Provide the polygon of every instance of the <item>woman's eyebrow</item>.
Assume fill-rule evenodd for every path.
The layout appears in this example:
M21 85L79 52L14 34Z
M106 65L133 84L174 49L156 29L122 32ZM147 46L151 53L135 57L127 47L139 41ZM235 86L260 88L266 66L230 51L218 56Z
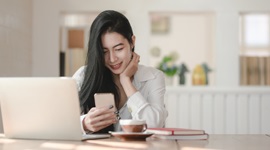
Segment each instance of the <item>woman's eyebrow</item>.
M118 44L112 47L114 48L121 45L125 45L122 43L120 43Z
M125 45L122 43L118 43L120 44L116 44L115 46L112 47L114 48L118 46ZM103 49L109 49L107 47L103 47Z

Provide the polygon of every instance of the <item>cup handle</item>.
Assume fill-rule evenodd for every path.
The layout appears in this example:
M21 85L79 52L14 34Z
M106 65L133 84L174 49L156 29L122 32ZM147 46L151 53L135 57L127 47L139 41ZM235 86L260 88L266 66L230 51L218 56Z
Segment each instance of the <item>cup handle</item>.
M144 133L147 129L147 124L144 124L144 128L143 131Z

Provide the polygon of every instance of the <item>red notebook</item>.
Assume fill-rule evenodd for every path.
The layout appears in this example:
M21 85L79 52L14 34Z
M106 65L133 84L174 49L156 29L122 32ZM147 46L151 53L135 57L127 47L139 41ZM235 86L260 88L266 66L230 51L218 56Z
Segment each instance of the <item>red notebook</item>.
M145 131L148 132L161 135L198 135L205 134L205 131L203 130L188 129L182 128L149 128Z
M198 134L198 135L196 134L192 135L194 134L186 135L160 135L156 134L152 137L156 138L170 140L207 140L209 136L209 135L205 133L206 134Z

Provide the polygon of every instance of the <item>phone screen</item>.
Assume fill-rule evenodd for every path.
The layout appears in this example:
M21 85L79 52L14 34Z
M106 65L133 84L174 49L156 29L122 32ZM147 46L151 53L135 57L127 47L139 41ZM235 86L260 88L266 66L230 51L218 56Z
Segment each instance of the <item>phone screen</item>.
M115 102L114 99L114 95L111 93L95 93L94 96L95 100L95 104L97 108L105 107L109 107L109 105L113 105L114 106L113 109L116 110Z

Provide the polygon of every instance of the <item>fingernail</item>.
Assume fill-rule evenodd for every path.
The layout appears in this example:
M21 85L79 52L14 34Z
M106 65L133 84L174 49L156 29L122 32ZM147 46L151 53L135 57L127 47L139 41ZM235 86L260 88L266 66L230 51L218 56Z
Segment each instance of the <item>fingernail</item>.
M115 106L111 105L110 104L109 109L111 109Z
M122 118L119 116L117 116L117 120L120 120Z
M119 114L119 111L115 111L114 113L117 114Z

